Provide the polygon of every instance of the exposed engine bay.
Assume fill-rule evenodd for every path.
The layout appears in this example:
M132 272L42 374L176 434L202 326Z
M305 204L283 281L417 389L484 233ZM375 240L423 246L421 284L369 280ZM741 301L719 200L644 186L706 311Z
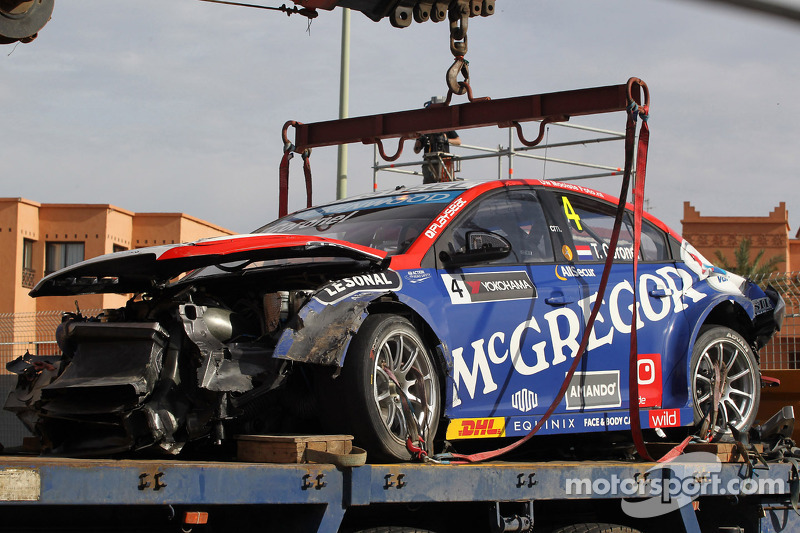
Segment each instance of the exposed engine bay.
M275 350L281 342L289 346L306 331L306 322L318 315L308 309L315 292L331 280L370 270L370 262L350 259L317 257L274 268L248 261L237 264L219 264L196 271L180 281L133 297L122 307L88 317L78 312L65 314L55 336L62 356L22 356L8 366L10 371L19 374L18 386L6 402L6 409L14 411L30 431L41 438L44 451L58 455L79 456L138 451L178 454L188 445L223 444L239 433L301 431L316 426L310 365L298 364L290 350ZM340 305L348 310L339 314L332 305L324 308L343 320L339 353L346 349L346 342L365 314L365 305ZM304 353L300 358L305 362L335 365L342 355ZM314 343L300 344L311 350Z

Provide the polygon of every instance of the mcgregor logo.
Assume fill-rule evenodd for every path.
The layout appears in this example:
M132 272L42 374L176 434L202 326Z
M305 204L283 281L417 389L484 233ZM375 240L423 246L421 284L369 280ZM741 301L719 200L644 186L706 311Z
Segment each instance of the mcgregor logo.
M485 396L500 389L493 373L499 371L506 377L509 364L515 375L531 376L566 363L577 353L580 344L581 320L588 315L597 297L597 293L579 300L578 309L568 306L556 308L546 312L540 317L532 316L512 327L506 325L495 331L486 331L482 337L453 348L452 407L460 406L463 398L475 399L476 395ZM672 313L679 313L689 306L688 301L697 302L708 296L692 287L692 278L688 271L670 266L639 276L639 287L659 287L669 290L670 298L652 298L644 291L639 291L637 303L641 312L638 316L638 326L644 328L664 320ZM604 300L588 342L588 351L615 343L615 337L630 335L634 289L629 280L625 280L609 288L609 294ZM620 406L619 380L616 376L612 383L575 383L575 407L603 408L608 405ZM465 282L476 280L442 274L442 279L453 303L473 303ZM588 390L584 385L599 385ZM508 294L501 292L486 295Z
M454 420L449 424L446 435L446 439L462 439L479 438L502 437L505 435L505 417L493 417L491 418L465 419L458 419Z

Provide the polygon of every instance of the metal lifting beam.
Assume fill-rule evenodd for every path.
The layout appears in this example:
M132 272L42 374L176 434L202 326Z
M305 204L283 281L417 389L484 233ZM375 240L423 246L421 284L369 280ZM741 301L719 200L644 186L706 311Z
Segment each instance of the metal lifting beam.
M552 121L566 121L569 117L623 111L628 103L628 85L616 85L494 100L479 100L452 106L434 105L421 109L304 124L297 122L288 122L284 127L284 142L288 144L287 130L289 126L295 126L295 140L292 147L293 151L300 153L312 148L358 142L369 144L392 138L411 139L423 134L490 126L509 127L514 123L548 119ZM639 102L638 89L633 96Z

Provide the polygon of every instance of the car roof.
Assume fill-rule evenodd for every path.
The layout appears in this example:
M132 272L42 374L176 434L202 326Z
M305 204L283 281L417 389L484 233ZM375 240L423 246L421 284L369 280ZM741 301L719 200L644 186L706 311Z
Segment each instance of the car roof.
M602 192L567 181L544 180L534 179L497 179L488 181L476 180L460 180L427 184L420 184L409 186L399 186L394 189L372 192L346 198L322 205L327 206L346 203L359 200L416 193L446 191L471 191L470 200L487 191L502 187L517 185L538 186L556 190L568 191L602 200L614 204L619 204L619 198ZM666 232L679 241L683 240L680 234L649 213L644 212L643 217L651 223ZM633 210L633 205L628 203L627 208Z

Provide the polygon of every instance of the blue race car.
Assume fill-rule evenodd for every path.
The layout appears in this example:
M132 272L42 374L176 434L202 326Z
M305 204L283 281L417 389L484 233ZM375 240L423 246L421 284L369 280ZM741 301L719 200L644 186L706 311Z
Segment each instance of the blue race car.
M173 453L205 443L225 443L236 433L320 432L352 433L373 459L408 460L410 442L431 452L438 441L522 436L528 433L553 401L578 350L588 315L597 295L613 225L617 199L578 185L554 181L505 180L486 182L447 182L367 195L293 213L247 235L121 252L79 263L44 278L30 293L34 296L111 292L135 294L124 307L95 317L67 314L56 335L63 354L39 364L30 357L11 363L25 377L8 403L54 453L71 455L153 450ZM784 304L777 293L710 265L691 245L655 218L644 215L638 271L638 407L643 429L684 427L718 439L750 427L757 413L761 384L757 353L781 325ZM583 358L555 412L538 431L543 436L629 430L629 348L634 291L632 213L626 213L606 291Z

